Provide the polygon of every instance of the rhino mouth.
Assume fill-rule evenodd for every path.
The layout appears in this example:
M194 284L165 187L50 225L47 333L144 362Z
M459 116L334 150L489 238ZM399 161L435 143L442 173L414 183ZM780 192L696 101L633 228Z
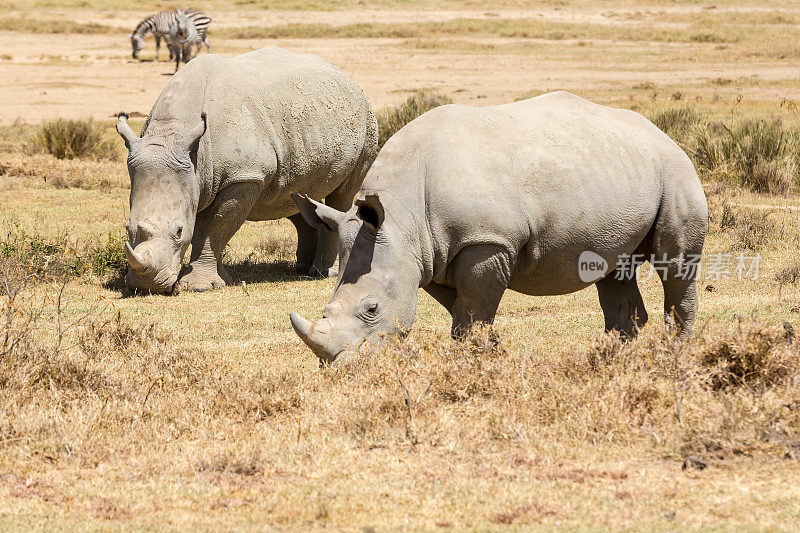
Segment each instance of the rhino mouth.
M352 359L358 353L359 347L363 345L365 339L352 338L348 343L334 337L333 330L329 321L325 318L313 323L294 312L290 312L290 320L293 328L302 341L309 347L319 360L321 367L330 365L339 366Z
M166 282L160 282L157 278L161 276L147 277L142 277L138 275L133 271L129 269L125 277L125 285L128 290L135 294L153 294L176 295L180 294L180 287L177 275L172 276L168 276Z

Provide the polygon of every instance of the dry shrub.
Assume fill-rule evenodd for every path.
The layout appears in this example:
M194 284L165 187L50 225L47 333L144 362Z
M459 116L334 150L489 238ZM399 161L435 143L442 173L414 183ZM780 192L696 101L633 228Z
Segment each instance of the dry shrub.
M800 281L800 261L796 260L794 262L780 269L776 275L776 280L779 284L784 285L790 284L793 285Z
M646 330L636 341L626 342L614 334L601 335L590 349L577 350L544 364L536 354L507 350L495 343L487 329L479 328L463 342L449 342L419 333L380 349L377 354L343 370L329 369L316 376L304 397L304 407L314 412L318 430L326 433L343 430L360 445L370 448L399 442L435 446L455 444L470 449L497 440L524 443L535 437L579 443L602 441L630 445L647 444L658 454L717 453L722 455L766 451L780 456L800 445L800 411L792 407L800 390L800 351L782 325L754 322L708 328L696 338L681 342L667 329Z
M800 190L800 130L777 119L734 119L724 122L712 122L691 106L651 110L647 116L653 123L677 142L690 156L704 181L723 181L756 192L782 194Z
M758 119L743 119L730 126L723 124L711 124L699 130L692 141L692 151L695 162L701 172L744 187L752 191L776 194L781 194L797 189L800 172L800 134L795 128L784 125L780 120Z
M268 259L288 260L294 256L296 242L288 236L284 235L269 235L260 241L256 246L256 251Z
M711 336L701 338L698 350L700 364L709 370L707 381L713 390L749 386L761 391L784 383L789 376L796 375L800 372L797 348L793 347L789 329L776 325L765 326L758 324L751 324L740 328L735 336Z
M741 250L758 251L775 239L778 232L774 223L771 219L768 211L736 208L723 200L718 222L721 231L730 235L733 240L732 250Z
M102 125L90 119L66 119L61 118L50 121L45 121L38 127L29 140L28 147L33 150L48 153L59 159L89 158L94 159L114 159L118 158L117 144L106 138L105 129Z
M599 373L610 373L628 382L624 393L619 395L630 414L640 413L636 425L653 431L664 444L671 441L670 451L684 453L750 454L762 450L782 455L800 446L800 416L792 406L800 389L800 348L789 333L791 327L784 324L764 323L753 321L733 325L708 327L689 341L679 341L666 331L646 334L635 342L618 344L615 335L587 352L587 367ZM608 359L610 352L614 360L604 367L592 363L597 360Z
M402 103L392 108L385 108L378 110L377 115L379 134L378 146L379 150L385 144L387 140L404 126L422 114L434 108L444 105L452 103L451 99L445 95L421 91L410 96Z

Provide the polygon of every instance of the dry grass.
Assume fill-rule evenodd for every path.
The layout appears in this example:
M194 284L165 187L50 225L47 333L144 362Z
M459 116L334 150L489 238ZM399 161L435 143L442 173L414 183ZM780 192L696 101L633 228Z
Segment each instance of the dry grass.
M439 22L403 23L362 23L338 25L319 23L294 23L272 27L252 26L219 29L214 33L224 39L333 38L399 38L403 39L441 37L458 35L489 36L511 38L556 40L595 39L606 39L619 41L674 43L739 43L748 47L763 40L763 35L750 27L708 23L691 24L686 27L670 27L646 24L629 25L574 23L530 18L524 19L489 18L485 19L458 18ZM797 31L789 27L776 27L771 30L787 38L797 37Z
M463 342L451 342L424 328L342 371L225 363L201 350L183 348L179 339L156 325L134 321L118 312L93 308L75 317L62 284L48 284L30 277L28 290L15 293L0 318L5 353L0 360L0 379L5 393L0 400L0 457L15 468L6 474L6 495L41 509L69 505L71 517L98 523L141 524L141 507L157 503L136 487L182 479L211 506L205 520L250 516L252 505L262 506L272 525L292 527L396 524L405 514L407 527L485 528L494 525L579 525L583 519L567 509L576 503L555 495L614 486L623 503L637 486L649 484L646 477L606 458L585 463L570 456L590 442L597 453L617 454L611 450L636 450L637 462L668 461L678 467L685 458L723 470L742 457L780 462L788 468L800 453L799 350L788 326L760 321L706 325L697 339L682 344L661 328L651 329L634 342L624 344L616 335L599 335L589 347L566 347L555 354L494 342L490 329L479 329ZM70 472L123 472L126 494L114 490L100 498L79 498L88 478L75 478ZM429 507L407 509L417 491L438 491L435 515ZM353 496L376 489L391 507L368 495L371 507L362 507ZM593 523L612 527L631 523L608 516ZM501 486L528 490L504 497ZM682 512L677 524L692 525L691 516ZM5 269L5 278L19 287L19 278ZM501 490L488 502L480 494ZM160 500L158 509L178 503ZM45 472L64 472L60 479Z
M756 119L746 119L738 122L729 127L723 124L711 124L693 139L693 152L695 161L701 171L718 178L735 182L754 191L778 194L799 190L800 186L800 134L795 127L787 127L778 120Z
M127 171L117 160L62 160L48 154L25 154L21 152L0 152L0 189L20 187L52 186L61 189L74 187L89 190L107 190L125 188L129 186Z
M706 253L762 254L760 278L702 280L697 338L681 344L660 327L663 290L655 278L640 284L651 321L633 344L599 332L604 324L594 289L545 299L506 293L493 329L498 346L483 329L461 344L449 340L449 315L422 291L412 336L346 370L322 369L288 324L289 310L318 317L333 290L334 280L314 280L294 274L294 230L287 221L246 223L226 249L225 260L236 285L215 293L125 297L118 280L125 261L118 241L126 218L128 179L122 161L67 159L25 152L22 143L36 126L0 127L0 202L5 224L0 232L0 261L9 284L0 297L0 341L11 356L0 358L0 526L9 529L348 529L647 529L793 529L799 520L798 350L800 221L796 195L757 193L743 187L752 160L778 161L764 145L747 147L745 134L728 141L725 130L763 119L768 140L785 135L790 149L796 124L796 82L790 71L796 54L796 9L756 13L725 1L706 11L686 2L640 2L632 15L629 4L544 3L542 22L500 14L491 23L470 16L445 23L269 26L242 29L257 36L309 37L276 44L329 57L362 84L377 105L391 105L418 87L430 87L460 103L483 105L557 89L571 90L596 101L645 112L690 152L704 128L714 144L732 143L722 171L701 169L711 209ZM129 46L120 36L86 35L67 40L60 67L39 49L14 49L10 68L60 69L72 56L77 77L128 64ZM144 113L166 81L158 64L131 64L134 83L113 82L115 101L96 106L113 112L123 104ZM38 0L15 5L50 25L50 7L69 8L81 24L107 24L103 17L130 7L115 0ZM292 2L208 0L210 10L273 8L361 9L354 1L300 0ZM380 6L487 10L477 1L385 0ZM212 33L216 51L232 55L267 42L225 39L220 25ZM66 89L46 83L47 100L69 99ZM154 94L119 90L142 85ZM607 18L568 22L571 15ZM349 40L363 34L394 39ZM527 7L512 0L491 6ZM122 147L108 123L104 133Z
M0 19L0 31L6 31L30 33L67 34L104 34L115 33L119 31L117 28L95 23L78 23L67 20L36 17L4 17Z
M378 124L379 135L378 144L379 149L385 144L387 140L405 125L424 113L436 107L452 103L452 99L445 95L422 91L411 95L402 103L392 108L391 107L381 109L376 113Z
M0 319L0 335L14 351L0 363L0 464L4 465L0 496L10 526L27 527L39 520L64 526L160 528L167 520L185 527L232 527L254 522L295 529L326 527L430 528L575 527L756 527L765 521L790 528L800 496L776 487L794 486L800 478L799 455L797 314L788 310L799 295L795 286L776 280L782 261L796 255L798 227L795 218L787 220L788 237L760 242L765 259L763 278L757 281L718 280L713 292L703 291L697 338L680 344L658 325L659 286L642 286L652 322L635 342L623 344L617 336L597 334L602 324L594 293L534 299L511 293L505 298L494 330L479 330L461 344L449 340L446 312L422 294L413 334L344 370L320 369L287 325L286 312L294 308L313 317L332 291L331 280L315 281L294 276L292 227L286 222L247 224L233 240L227 258L232 276L248 285L215 293L121 298L118 289L99 286L109 277L50 268L43 280L40 265L85 255L84 247L52 246L58 238L16 234L30 252L8 254L3 264L15 288L23 275L35 275L7 304ZM709 189L713 212L708 251L724 250L739 239L735 231L753 210L738 206L754 199L729 188ZM767 219L777 227L780 212L770 211Z
M718 221L720 230L729 235L733 243L732 250L740 250L759 251L767 244L776 242L776 227L769 212L764 210L751 210L738 208L724 202Z
M706 181L723 181L761 193L781 194L800 191L800 132L794 123L786 123L781 119L739 117L729 118L723 121L712 121L692 106L655 109L647 114L652 122L675 140L693 159L702 179Z

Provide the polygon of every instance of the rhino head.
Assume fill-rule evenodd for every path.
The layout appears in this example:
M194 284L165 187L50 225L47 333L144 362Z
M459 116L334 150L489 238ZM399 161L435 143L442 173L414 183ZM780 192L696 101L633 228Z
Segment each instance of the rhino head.
M406 232L401 231L396 219L387 216L378 194L368 194L356 199L353 207L347 212L342 212L298 194L292 195L305 220L314 227L323 226L337 233L339 242L339 272L334 293L319 320L312 322L293 312L289 316L295 332L323 363L342 363L351 358L365 341L378 346L386 334L402 335L411 327L416 309L418 288L421 277L420 260L411 250L415 248Z
M196 153L197 144L206 130L206 115L202 112L200 123L190 131L167 138L162 135L139 139L127 123L127 115L120 114L117 130L124 140L129 152L127 162L131 183L130 206L130 217L126 224L128 239L125 246L129 267L125 280L127 288L156 293L177 293L177 280L180 272L183 255L191 242L199 198L199 185L195 175Z

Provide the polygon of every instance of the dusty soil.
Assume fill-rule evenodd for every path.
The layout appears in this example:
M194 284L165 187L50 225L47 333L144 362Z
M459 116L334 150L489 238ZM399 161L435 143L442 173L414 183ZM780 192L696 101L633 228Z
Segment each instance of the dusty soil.
M389 23L439 21L457 18L517 18L601 24L635 24L625 14L639 13L651 25L667 27L675 23L657 21L661 13L702 12L702 7L679 6L652 10L562 9L454 11L371 9L355 11L253 11L212 13L215 19L210 34L214 53L229 56L272 44L325 57L359 82L377 107L399 101L406 92L428 87L452 94L459 103L492 104L518 99L531 91L566 89L580 92L626 88L648 81L663 86L702 84L713 78L755 77L766 82L796 78L800 57L766 61L763 57L718 53L715 43L685 43L481 38L467 35L425 43L408 43L401 39L334 39L226 40L214 38L213 28L301 23L347 24L357 22ZM0 125L22 121L34 123L50 117L80 117L109 118L121 110L146 114L174 70L170 63L132 60L126 34L147 12L95 12L88 10L49 11L48 16L60 15L75 22L93 22L120 27L119 35L33 34L0 31ZM800 86L781 83L779 88L758 88L758 99L800 98ZM153 39L148 39L142 56L151 60L154 50ZM713 54L709 61L699 62L700 56ZM717 8L719 13L732 8Z

